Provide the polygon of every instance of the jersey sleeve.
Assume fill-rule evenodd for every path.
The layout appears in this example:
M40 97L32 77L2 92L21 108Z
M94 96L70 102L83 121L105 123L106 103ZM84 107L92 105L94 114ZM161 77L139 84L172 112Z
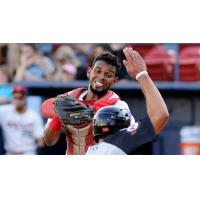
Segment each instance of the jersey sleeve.
M123 150L125 153L129 154L133 151L134 151L138 148L144 144L151 142L152 142L156 139L156 135L150 120L148 116L144 117L146 118L140 120L133 126L128 127L127 129L123 129L114 134L107 137L106 137L104 141L108 143L112 144Z

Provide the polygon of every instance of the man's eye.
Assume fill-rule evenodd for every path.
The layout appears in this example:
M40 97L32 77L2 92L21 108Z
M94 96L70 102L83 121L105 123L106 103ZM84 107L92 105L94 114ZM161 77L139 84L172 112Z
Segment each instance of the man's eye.
M96 73L101 73L101 71L99 70L95 70Z
M107 78L112 78L114 76L111 74L107 74Z

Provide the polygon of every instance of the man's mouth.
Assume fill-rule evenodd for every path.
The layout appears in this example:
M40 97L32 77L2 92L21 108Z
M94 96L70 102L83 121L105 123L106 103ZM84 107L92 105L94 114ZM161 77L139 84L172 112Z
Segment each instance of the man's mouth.
M95 82L97 88L98 87L102 87L103 85L104 84L98 81Z

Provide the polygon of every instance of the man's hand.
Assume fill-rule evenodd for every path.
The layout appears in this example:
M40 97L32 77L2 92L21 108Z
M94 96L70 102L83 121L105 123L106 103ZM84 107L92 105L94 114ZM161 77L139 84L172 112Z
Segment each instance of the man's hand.
M123 60L123 62L130 77L134 79L135 79L136 75L141 72L143 71L147 71L147 68L144 60L140 55L139 53L135 51L131 48L129 47L127 47L123 49L123 52L126 58L126 60Z

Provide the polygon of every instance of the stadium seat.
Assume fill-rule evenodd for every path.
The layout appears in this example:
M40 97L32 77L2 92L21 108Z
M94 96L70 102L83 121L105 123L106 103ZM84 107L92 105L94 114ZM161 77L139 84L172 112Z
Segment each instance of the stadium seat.
M175 53L172 53L172 54L166 51L163 47L159 46L156 46L148 52L144 58L147 65L148 71L151 77L154 81L173 81L174 79L174 71L176 60Z
M179 59L199 59L200 57L200 45L195 45L197 46L190 46L186 47L181 50L180 51L179 55Z
M188 46L190 47L185 47L185 48L181 50L179 58L180 74L180 81L200 81L200 46Z
M183 44L179 44L179 51L180 53L184 50L189 47L193 47L200 46L200 44L196 44L192 43L194 44L186 43L181 43Z
M189 62L182 60L183 61L179 61L180 65L180 81L200 81L200 64L198 63L193 62Z
M155 47L155 44L130 44L130 45L135 51L139 52L139 54L143 57L145 57L148 52Z

